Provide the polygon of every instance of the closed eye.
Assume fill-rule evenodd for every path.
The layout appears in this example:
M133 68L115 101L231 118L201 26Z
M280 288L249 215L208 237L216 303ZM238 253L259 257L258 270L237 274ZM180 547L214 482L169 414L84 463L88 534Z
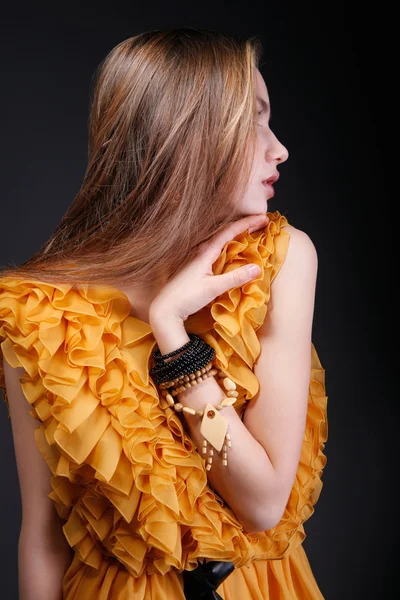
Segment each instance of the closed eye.
M263 115L267 112L264 107L260 110L259 110L257 114L258 114L258 119L262 119ZM258 123L258 124L261 128L263 125L263 123Z
M257 97L257 101L261 107L258 111L257 113L258 117L262 117L262 115L269 113L269 118L271 118L270 104L267 102L262 98L258 96Z

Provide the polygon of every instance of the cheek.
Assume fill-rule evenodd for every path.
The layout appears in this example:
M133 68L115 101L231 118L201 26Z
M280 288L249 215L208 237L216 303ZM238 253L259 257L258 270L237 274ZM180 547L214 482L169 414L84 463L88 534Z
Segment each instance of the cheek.
M255 144L254 155L249 154L247 158L248 162L252 161L251 164L250 173L247 186L247 192L246 197L249 193L253 198L255 192L262 193L264 189L261 183L266 174L265 155L265 140L263 143L259 132Z
M255 154L252 171L251 181L253 185L257 185L261 184L262 179L265 177L267 169L266 169L264 152L260 150Z

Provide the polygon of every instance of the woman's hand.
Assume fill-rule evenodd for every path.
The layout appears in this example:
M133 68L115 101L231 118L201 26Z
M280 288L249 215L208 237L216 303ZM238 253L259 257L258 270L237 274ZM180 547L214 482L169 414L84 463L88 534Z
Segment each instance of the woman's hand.
M198 311L214 299L229 289L242 285L258 277L261 271L257 264L255 271L250 270L251 264L245 265L219 275L213 275L212 266L219 256L225 244L247 229L251 232L266 226L270 219L263 213L242 218L227 226L210 239L199 246L197 256L181 270L165 285L154 299L149 310L150 320L164 319L166 318L183 322L192 314Z

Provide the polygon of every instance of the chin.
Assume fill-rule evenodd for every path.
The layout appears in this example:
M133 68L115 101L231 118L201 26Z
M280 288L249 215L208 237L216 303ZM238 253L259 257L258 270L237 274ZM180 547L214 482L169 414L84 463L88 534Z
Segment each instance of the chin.
M259 214L266 213L269 209L268 204L268 200L264 198L259 201L253 203L251 211L251 214Z

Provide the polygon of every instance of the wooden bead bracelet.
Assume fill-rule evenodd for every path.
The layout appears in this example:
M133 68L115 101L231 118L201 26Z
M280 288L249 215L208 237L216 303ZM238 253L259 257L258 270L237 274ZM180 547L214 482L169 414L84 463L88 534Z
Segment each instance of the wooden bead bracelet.
M230 435L227 431L228 425L226 421L219 412L224 408L234 404L238 395L235 382L230 379L223 371L213 368L213 364L211 360L206 366L192 373L180 376L172 380L164 382L160 384L161 394L166 400L168 404L178 412L182 412L203 418L200 431L203 436L202 454L206 454L208 445L209 444L219 451L222 449L223 453L222 458L222 464L227 467L227 448L232 446ZM191 387L196 385L211 376L216 376L221 379L226 392L226 396L216 407L208 403L203 410L196 410L190 407L185 406L179 402L175 403L174 398L179 392L185 391ZM214 452L213 448L209 448L209 454L207 458L206 469L207 471L211 469Z

